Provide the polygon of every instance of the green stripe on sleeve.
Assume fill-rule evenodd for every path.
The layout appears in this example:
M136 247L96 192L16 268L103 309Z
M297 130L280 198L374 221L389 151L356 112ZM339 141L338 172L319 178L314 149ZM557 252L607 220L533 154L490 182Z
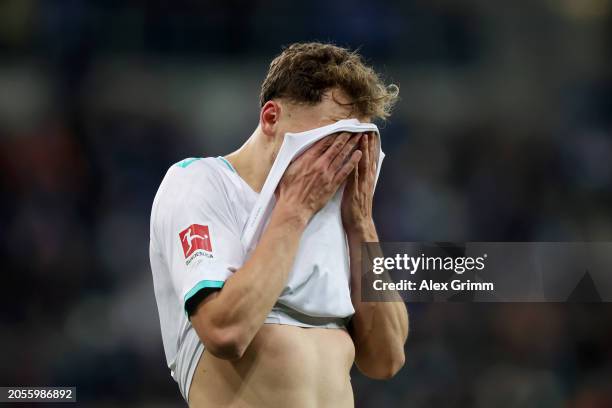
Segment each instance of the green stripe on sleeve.
M222 288L225 282L224 281L210 280L202 280L195 285L184 297L184 302L186 302L198 292L202 289L207 288Z
M202 280L195 285L184 297L184 302L185 314L188 315L187 306L187 302L201 290L204 289L218 289L222 288L225 282L224 281L210 280Z

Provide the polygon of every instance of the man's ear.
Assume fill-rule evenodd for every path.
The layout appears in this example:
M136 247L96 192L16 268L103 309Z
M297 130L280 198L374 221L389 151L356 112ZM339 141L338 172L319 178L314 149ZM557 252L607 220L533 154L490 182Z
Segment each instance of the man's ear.
M272 101L267 101L261 109L260 114L260 123L261 129L266 136L274 136L277 125L280 119L281 111L281 106L278 102Z

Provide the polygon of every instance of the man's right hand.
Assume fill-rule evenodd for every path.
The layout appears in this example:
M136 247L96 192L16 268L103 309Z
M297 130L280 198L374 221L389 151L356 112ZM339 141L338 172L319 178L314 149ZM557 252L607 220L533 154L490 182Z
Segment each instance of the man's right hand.
M308 220L329 201L358 163L363 152L356 150L362 134L344 133L330 135L317 142L294 161L290 164L282 178L277 189L277 205L286 205Z

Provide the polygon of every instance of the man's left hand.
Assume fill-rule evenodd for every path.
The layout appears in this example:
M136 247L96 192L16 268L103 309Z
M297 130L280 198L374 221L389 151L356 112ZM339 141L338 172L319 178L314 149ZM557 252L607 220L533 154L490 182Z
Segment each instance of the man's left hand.
M373 225L372 211L374 187L376 178L379 150L379 139L377 135L373 133L364 133L361 137L359 149L362 151L362 156L356 168L348 177L342 200L341 210L343 223L345 229L348 234L363 232Z

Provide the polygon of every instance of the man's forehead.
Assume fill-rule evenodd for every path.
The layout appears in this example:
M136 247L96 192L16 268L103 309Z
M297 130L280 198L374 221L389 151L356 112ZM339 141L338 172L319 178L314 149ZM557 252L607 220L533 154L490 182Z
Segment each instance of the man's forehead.
M372 119L369 117L361 116L356 110L352 99L347 96L345 92L338 88L332 88L323 95L322 101L328 101L328 106L327 106L332 120L336 121L344 119L357 118L360 122L369 123Z
M327 115L337 120L350 118L353 114L354 106L350 98L342 91L335 89L326 92L323 96L320 104L319 105L322 110L324 110Z
M327 124L341 120L355 118L362 122L369 122L370 118L359 116L355 110L351 100L343 91L337 88L332 88L324 93L320 102L315 105L291 104L290 107L295 113L300 112L300 116L314 120Z

